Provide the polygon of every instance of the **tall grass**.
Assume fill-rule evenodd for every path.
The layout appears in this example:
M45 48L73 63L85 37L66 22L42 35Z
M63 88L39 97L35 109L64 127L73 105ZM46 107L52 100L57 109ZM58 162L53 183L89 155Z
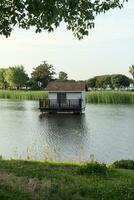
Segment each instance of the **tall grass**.
M134 171L131 170L108 168L105 164L95 163L80 164L47 162L14 160L0 160L0 200L36 200L100 200L134 200Z
M11 90L13 91L9 90L0 90L0 98L7 99L17 99L32 100L36 100L43 99L47 97L47 92L43 91L17 91Z
M134 92L124 91L94 91L90 92L87 92L86 95L86 102L89 103L96 103L100 104L98 103L111 104L134 104Z
M89 103L94 103L115 104L134 104L134 92L124 91L94 91L90 92L87 92L86 95L86 102ZM33 100L37 100L47 98L48 93L45 91L23 91L5 90L0 90L0 98L11 99L16 99Z

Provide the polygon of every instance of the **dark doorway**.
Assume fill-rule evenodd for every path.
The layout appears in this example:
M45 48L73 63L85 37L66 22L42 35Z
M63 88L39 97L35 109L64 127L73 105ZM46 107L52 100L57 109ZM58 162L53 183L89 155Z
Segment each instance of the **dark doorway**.
M66 102L66 93L60 92L58 93L57 94L57 98L58 102L62 103L60 104L65 104Z

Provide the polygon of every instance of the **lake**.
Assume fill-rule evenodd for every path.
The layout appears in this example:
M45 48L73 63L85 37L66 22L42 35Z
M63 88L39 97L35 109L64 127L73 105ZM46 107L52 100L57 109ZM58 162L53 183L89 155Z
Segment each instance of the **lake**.
M105 105L87 104L85 114L80 115L60 114L49 114L41 115L38 109L38 101L14 100L10 100L0 99L0 155L4 158L44 160L48 159L58 161L75 161L95 159L95 160L108 163L120 159L134 159L134 106L126 105Z

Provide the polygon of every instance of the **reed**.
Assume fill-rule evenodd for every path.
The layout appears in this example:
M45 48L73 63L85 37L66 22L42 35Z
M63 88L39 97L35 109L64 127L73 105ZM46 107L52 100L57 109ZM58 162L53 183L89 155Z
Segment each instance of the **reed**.
M134 104L134 92L128 91L92 91L86 93L86 102L89 103L94 103L101 104L99 103L110 104ZM43 99L47 98L48 94L46 91L24 91L6 90L0 90L0 98L6 99L10 99L35 100Z
M0 90L0 98L7 99L17 99L32 100L37 100L47 98L47 92L43 91L23 91L7 90Z
M134 92L124 91L94 91L90 92L87 92L86 95L86 102L89 103L94 103L101 104L99 103L110 104L134 104Z

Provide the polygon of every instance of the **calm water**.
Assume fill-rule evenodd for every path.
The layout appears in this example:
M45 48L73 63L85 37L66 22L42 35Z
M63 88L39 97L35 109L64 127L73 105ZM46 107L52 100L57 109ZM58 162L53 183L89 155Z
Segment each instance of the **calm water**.
M38 101L0 100L0 154L5 158L18 158L43 159L47 159L47 158L59 161L72 160L86 160L90 159L91 155L94 155L95 159L99 161L110 162L119 159L134 159L134 106L122 105L101 105L87 104L86 111L84 115L62 115L64 114L47 115L41 116L38 107Z

